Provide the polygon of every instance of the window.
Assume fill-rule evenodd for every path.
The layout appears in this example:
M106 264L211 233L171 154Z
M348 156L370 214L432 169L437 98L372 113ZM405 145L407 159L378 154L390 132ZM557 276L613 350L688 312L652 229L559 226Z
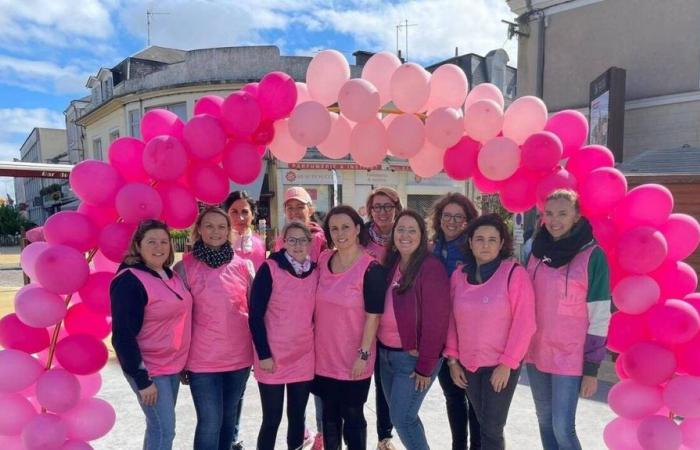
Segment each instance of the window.
M95 160L103 160L102 145L101 137L93 140L93 156Z
M177 103L164 105L153 106L145 109L148 111L152 109L165 109L174 113L183 121L187 121L187 107L186 102Z
M119 129L114 129L116 130L112 130L109 135L109 140L110 144L120 137L120 134Z
M129 135L133 137L140 138L140 110L132 110L128 112Z

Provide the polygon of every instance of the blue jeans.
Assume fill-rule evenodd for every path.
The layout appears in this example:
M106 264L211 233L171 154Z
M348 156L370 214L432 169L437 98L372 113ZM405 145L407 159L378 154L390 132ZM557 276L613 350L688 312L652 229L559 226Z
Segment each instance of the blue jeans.
M533 364L526 364L527 372L536 410L542 443L544 450L581 450L581 445L575 431L575 417L582 377L576 376L557 375L539 371Z
M208 373L189 372L190 386L197 417L197 422L194 439L194 450L230 450L238 433L238 425L237 420L242 397L250 372L250 367L235 371Z
M441 363L438 363L431 376L431 382L427 389L421 392L415 389L415 378L409 378L415 369L418 358L403 351L394 351L380 348L379 352L381 377L383 390L389 406L391 420L401 441L407 450L428 450L429 448L422 423L418 415L419 410L428 391L438 374Z
M156 404L152 406L146 406L142 404L138 390L133 378L125 374L126 379L136 394L140 405L146 417L146 429L143 447L144 450L171 450L175 434L175 408L180 382L179 374L172 375L156 376L151 379L158 390Z

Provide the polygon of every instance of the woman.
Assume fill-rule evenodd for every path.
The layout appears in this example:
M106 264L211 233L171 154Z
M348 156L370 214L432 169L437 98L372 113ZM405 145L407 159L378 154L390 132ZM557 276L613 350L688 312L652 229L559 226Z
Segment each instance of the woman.
M546 198L543 220L544 224L534 240L531 256L527 266L535 291L537 330L532 339L526 359L526 366L537 414L542 443L545 450L562 449L582 449L575 430L575 415L579 393L584 398L590 397L597 391L597 372L605 353L605 344L610 316L609 268L604 253L595 243L590 222L581 217L577 194L569 190L556 190Z
M397 191L388 187L381 187L374 190L367 198L366 208L370 213L370 220L366 225L370 239L366 248L368 253L378 261L383 263L387 251L391 244L391 233L396 214L401 212L403 208ZM391 442L393 425L391 421L389 409L382 387L380 369L380 360L376 359L374 375L375 385L375 402L377 418L377 424L378 450L395 450Z
M285 219L287 223L294 221L300 222L307 226L311 231L312 235L312 240L309 252L312 261L317 262L321 252L327 248L327 244L326 237L321 227L316 223L311 220L314 213L314 209L311 197L303 187L297 186L286 189L284 200ZM283 237L279 236L275 242L274 251L280 251L284 246Z
M226 199L224 203L224 209L230 218L233 230L232 243L235 251L237 255L252 262L256 272L266 257L266 248L264 240L252 232L252 224L257 214L255 201L244 191L233 191Z
M238 420L240 404L253 361L252 340L248 325L248 294L252 281L252 264L237 255L230 244L231 222L226 212L217 207L208 207L199 214L192 235L194 243L192 252L186 254L176 268L188 286L193 297L193 318L192 343L187 365L186 376L190 386L197 416L194 443L194 450L229 450L238 438Z
M175 433L175 407L180 379L180 373L185 367L189 353L192 313L192 298L180 277L169 268L175 257L167 225L157 220L147 220L140 223L132 238L127 255L110 287L110 294L112 313L112 344L126 378L135 393L146 418L144 450L171 449Z
M261 265L253 283L249 322L256 350L254 372L259 387L263 416L257 442L257 450L274 450L278 428L282 418L285 388L287 392L287 416L288 420L287 445L290 450L300 448L304 442L305 412L315 369L313 321L318 272L309 257L309 249L312 237L308 228L300 222L290 222L284 228L282 233L286 249L271 254L269 259Z
M352 207L341 205L330 210L324 223L324 229L328 242L332 243L334 249L323 252L319 260L319 281L316 295L315 330L316 376L313 391L322 398L323 412L323 438L326 450L340 450L344 438L348 450L366 450L367 426L363 412L363 406L368 396L375 358L375 339L380 317L383 311L386 286L385 272L380 264L364 250L368 237L361 218Z
M452 315L449 328L445 355L449 358L447 363L454 383L467 391L470 402L480 424L482 449L505 450L504 429L509 409L518 380L522 362L535 329L534 292L527 271L512 259L512 242L506 225L497 214L488 214L471 221L466 230L467 243L465 264L451 275Z
M459 193L449 193L437 201L433 207L430 221L432 226L433 233L432 253L441 260L447 271L448 277L452 274L458 264L464 261L464 250L466 239L464 232L468 223L478 216L476 209L470 200L465 196ZM469 406L465 390L454 384L447 365L443 363L438 377L446 402L448 420L452 437L452 450L466 450L469 442L471 450L481 449L479 424L475 413ZM471 432L471 440L467 439Z
M389 404L392 421L402 442L407 450L425 450L429 449L423 426L418 415L420 407L441 366L441 354L444 347L449 319L450 302L447 273L438 258L429 254L425 221L416 211L407 210L399 213L392 231L392 246L386 260L386 265L389 270L391 283L386 293L385 312L381 319L379 333L379 354L384 393Z

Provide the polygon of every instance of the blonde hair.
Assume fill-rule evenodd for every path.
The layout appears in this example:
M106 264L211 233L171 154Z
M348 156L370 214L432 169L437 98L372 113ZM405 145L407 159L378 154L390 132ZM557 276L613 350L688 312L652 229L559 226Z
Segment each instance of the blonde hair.
M225 211L219 207L215 206L209 206L202 210L199 214L196 220L195 224L191 233L191 242L197 242L201 237L199 230L204 217L210 213L214 214L218 214L225 218L229 232L231 231L232 226L231 219Z
M578 194L574 191L569 189L557 189L549 194L546 198L546 202L549 202L551 200L558 200L562 199L571 202L575 209L576 213L580 213L579 198Z
M132 265L144 262L140 250L140 245L148 231L155 230L162 230L167 233L170 245L169 253L168 257L164 263L162 268L168 268L174 263L174 249L172 239L170 236L170 231L166 223L152 219L148 219L139 223L137 228L132 237L127 253L124 258L123 262L127 265Z

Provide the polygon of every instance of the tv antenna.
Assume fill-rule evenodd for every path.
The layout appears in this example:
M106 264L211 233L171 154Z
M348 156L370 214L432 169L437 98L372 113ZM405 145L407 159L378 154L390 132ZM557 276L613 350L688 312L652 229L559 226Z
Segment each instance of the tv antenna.
M411 27L417 26L417 24L409 24L406 18L403 23L399 23L396 27L396 50L399 55L399 32L401 28L405 28L405 61L408 61L409 52L408 51L408 28Z
M169 15L169 13L165 12L157 12L150 10L152 9L147 9L146 15L147 19L147 47L150 47L151 43L151 24L152 16L157 15Z

